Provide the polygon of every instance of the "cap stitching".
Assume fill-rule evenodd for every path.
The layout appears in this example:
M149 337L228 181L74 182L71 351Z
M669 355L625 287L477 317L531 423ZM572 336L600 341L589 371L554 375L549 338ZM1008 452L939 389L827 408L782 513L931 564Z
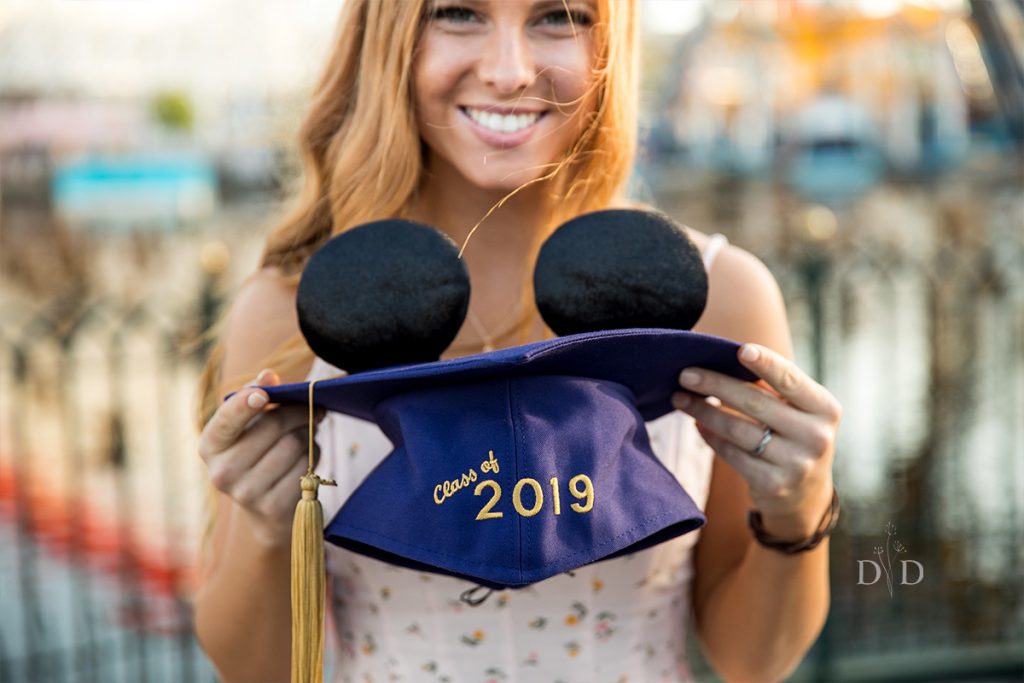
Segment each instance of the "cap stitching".
M507 390L508 412L512 435L514 471L513 481L517 482L520 478L519 465L519 458L521 450L520 436L516 417L522 418L512 406L516 406L513 389L513 378L506 378ZM524 525L521 516L517 514L514 518L516 524L518 540L516 556L519 579L522 580L524 571L523 564L523 553L525 546L523 541Z

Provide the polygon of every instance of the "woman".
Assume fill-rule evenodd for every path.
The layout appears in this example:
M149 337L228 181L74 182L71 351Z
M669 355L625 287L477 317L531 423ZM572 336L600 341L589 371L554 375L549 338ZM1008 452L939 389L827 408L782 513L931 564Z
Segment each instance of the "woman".
M267 394L250 386L220 405L221 395L244 384L290 382L339 372L311 354L297 331L295 289L304 261L329 236L370 220L398 216L434 225L464 247L473 291L466 323L444 357L454 357L551 337L540 319L527 286L538 246L556 225L583 212L631 204L622 195L633 158L637 100L634 2L623 0L347 0L337 38L301 131L305 184L294 210L269 237L259 270L246 282L226 316L222 338L204 375L200 450L218 494L213 529L204 562L196 616L198 637L226 682L286 681L289 669L289 549L291 520L306 459L307 412L300 405L266 408ZM841 411L834 397L794 366L784 306L776 282L757 258L691 229L709 272L709 303L695 330L743 341L757 357L741 360L762 379L754 385L703 370L675 396L678 410L648 425L655 451L707 513L704 529L634 555L590 565L523 590L499 592L478 608L454 601L467 582L392 567L333 547L328 548L329 610L336 633L338 680L687 681L683 628L693 609L697 634L712 665L728 681L776 681L793 669L821 630L828 608L828 540L805 552L784 554L753 541L747 509L760 511L765 534L792 542L812 536L830 505L833 446ZM338 414L318 415L319 472L340 480L333 499L321 494L327 518L390 447L374 426ZM694 400L687 387L721 400Z

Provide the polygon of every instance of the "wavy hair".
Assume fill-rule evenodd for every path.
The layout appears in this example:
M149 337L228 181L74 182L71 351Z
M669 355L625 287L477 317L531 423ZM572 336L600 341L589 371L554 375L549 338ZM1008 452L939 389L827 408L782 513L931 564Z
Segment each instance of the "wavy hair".
M310 255L330 237L362 223L385 218L405 216L424 173L424 152L415 121L412 75L415 51L426 20L426 0L347 0L342 9L326 63L315 85L298 137L302 174L290 208L268 236L260 258L260 269L272 268L292 287L296 287L303 267ZM544 237L565 220L585 212L606 208L623 197L635 154L638 96L635 0L596 0L593 26L595 107L578 139L550 171L508 193L476 224L528 185L544 182L557 208L542 231ZM227 314L226 310L207 334L213 345L198 385L197 425L202 428L219 405L221 392L238 388L251 377L221 378L223 347L221 338ZM314 356L300 332L276 349L262 365L282 373L308 364Z
M366 222L391 217L404 217L424 173L424 155L415 120L412 74L416 47L426 20L426 0L347 0L342 9L326 63L315 85L298 137L302 169L301 184L289 210L268 236L260 258L260 269L274 268L291 287L296 287L306 260L325 241L344 230ZM542 231L542 237L573 216L607 207L622 198L635 155L638 96L638 65L634 0L597 0L594 33L596 106L578 139L553 169L507 194L480 221L525 187L545 181L557 208ZM220 392L238 388L250 378L221 378L223 347L220 337L228 314L226 310L208 333L214 343L198 386L197 424L201 430L218 405ZM260 365L282 372L308 364L314 355L298 331Z

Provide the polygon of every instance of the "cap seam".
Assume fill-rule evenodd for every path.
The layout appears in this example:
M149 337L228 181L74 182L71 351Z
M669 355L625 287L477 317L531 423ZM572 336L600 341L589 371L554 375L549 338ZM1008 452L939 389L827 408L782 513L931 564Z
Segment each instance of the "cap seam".
M514 408L515 404L512 378L506 378L508 415L512 434L514 471L513 482L518 482L520 478L519 464L521 448L520 437L517 420L517 412ZM523 541L524 524L521 516L517 514L513 516L516 524L516 534L518 538L516 558L520 582L524 572L523 564L524 560L523 555L525 545Z
M611 337L618 338L626 338L636 336L649 336L653 331L677 334L681 332L690 337L706 338L713 337L704 333L694 332L689 330L685 331L671 328L645 328L623 328L611 330L606 330L570 335L553 340L545 340L534 344L543 348L526 351L523 355L524 360L531 360L541 357L565 346L578 344L584 340L598 339Z
M532 351L527 351L524 355L524 359L532 359L542 357L547 354L564 346L579 343L583 334L578 334L560 338L558 341L551 340L542 348ZM648 330L654 328L641 328L636 330L630 329L607 330L584 333L588 339L611 337L627 337L636 336L641 333L640 329Z

